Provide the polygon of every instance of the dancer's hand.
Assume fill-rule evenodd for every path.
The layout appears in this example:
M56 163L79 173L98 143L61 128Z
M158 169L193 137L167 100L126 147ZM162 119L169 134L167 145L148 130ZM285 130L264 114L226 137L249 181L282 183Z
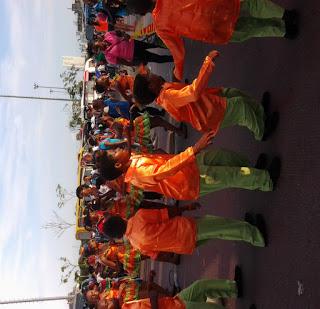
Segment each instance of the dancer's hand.
M214 59L217 58L220 54L217 50L213 50L208 54L208 58L209 56L212 60L212 61L216 60Z
M202 135L202 136L198 141L193 147L194 154L197 154L207 147L208 145L212 144L212 139L213 139L215 135L214 131L210 131L206 133Z

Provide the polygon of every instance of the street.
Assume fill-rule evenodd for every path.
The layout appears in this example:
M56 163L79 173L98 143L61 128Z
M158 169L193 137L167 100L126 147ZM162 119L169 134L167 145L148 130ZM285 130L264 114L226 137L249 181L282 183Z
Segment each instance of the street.
M278 39L254 39L242 44L231 44L224 46L211 46L198 42L186 40L187 54L185 68L185 75L190 81L196 77L205 56L213 49L219 50L221 54L216 61L216 68L210 81L210 86L236 87L249 93L260 101L264 91L268 90L271 94L271 110L280 112L279 125L274 135L266 142L256 142L248 130L238 127L221 130L215 139L212 147L222 147L245 154L255 163L259 153L264 152L271 156L278 155L282 160L282 172L276 191L269 193L256 192L241 190L226 190L211 194L201 199L202 209L193 215L210 214L242 219L247 211L263 214L266 221L269 238L268 248L255 248L243 243L228 241L212 241L200 248L191 256L183 256L178 271L180 284L183 288L198 278L233 278L234 265L241 265L244 278L244 297L236 301L228 302L227 308L248 309L251 303L255 303L258 309L319 309L318 298L320 291L319 281L320 233L320 186L320 147L319 143L320 131L319 121L320 111L320 66L319 62L320 48L319 32L320 28L320 4L314 0L298 1L277 1L289 9L296 8L300 14L300 35L296 40ZM193 145L200 135L190 127L188 140L177 139L176 146L178 151L184 150L187 146ZM155 70L169 79L171 66L160 65ZM161 267L161 283L167 284L169 264ZM163 139L167 139L166 132L162 131Z

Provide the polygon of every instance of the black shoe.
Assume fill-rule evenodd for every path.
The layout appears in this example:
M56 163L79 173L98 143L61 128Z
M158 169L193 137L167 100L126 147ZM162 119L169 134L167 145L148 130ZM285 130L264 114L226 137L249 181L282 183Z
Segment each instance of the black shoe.
M265 130L264 132L263 139L261 140L265 141L271 136L277 127L279 120L279 113L277 112L273 112L269 117L268 115L265 121Z
M268 169L267 169L270 175L270 177L273 183L273 189L275 190L276 187L281 173L281 159L278 157L274 157L272 161Z
M249 309L257 309L256 305L254 304L252 304Z
M172 291L171 294L172 292L172 297L173 297L179 293L180 291L181 293L181 288L179 287L174 286Z
M299 25L299 14L297 10L293 9L294 10L285 10L285 11L282 18L286 23L289 23L295 25Z
M262 98L261 103L263 107L266 118L269 114L269 109L271 98L270 92L266 91L263 94Z
M189 138L188 137L188 128L186 124L184 123L180 123L179 131L180 129L180 131L178 135L185 139Z
M283 19L285 23L286 33L284 37L288 39L294 39L298 36L299 32L299 15L297 11L295 10L285 10L285 12L282 19Z
M237 287L238 295L237 293L238 298L244 297L243 296L243 288L242 271L240 267L240 266L236 265L238 266L235 267L234 278L235 283L236 281Z
M179 254L174 254L173 263L178 266L179 264L180 266L181 260L181 255Z
M256 215L256 226L262 235L264 239L265 243L265 247L267 247L268 243L268 237L267 230L264 218L261 214L257 214L259 215Z
M244 221L245 221L250 224L255 226L256 224L256 220L253 214L248 212L246 214L245 212Z
M267 165L267 163L268 159L266 154L264 153L260 153L262 154L259 154L258 158L254 167L257 169L262 169L260 170L266 169Z

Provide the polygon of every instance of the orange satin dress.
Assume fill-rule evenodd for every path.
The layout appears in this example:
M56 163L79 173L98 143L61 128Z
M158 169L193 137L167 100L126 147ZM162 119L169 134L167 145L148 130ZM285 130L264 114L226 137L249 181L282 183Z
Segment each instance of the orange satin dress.
M177 200L195 200L199 198L200 177L196 159L192 147L188 147L184 152L176 155L166 154L144 154L131 156L131 164L125 175L125 182L144 191L150 192L157 192L164 195L164 196L173 198Z
M224 117L227 102L225 98L220 95L222 88L207 88L208 83L215 66L210 57L206 57L198 76L190 86L182 83L165 83L156 101L156 103L164 109L177 121L190 123L196 130L204 132L210 130L217 132Z
M238 18L240 13L240 0L157 0L155 8L152 13L156 32L169 49L174 59L175 67L175 75L180 81L183 76L183 66L185 55L184 43L182 37L198 40L214 44L227 44L232 35Z
M162 297L158 299L158 305L159 309L185 309L186 307L184 303L180 300L178 296L174 296L176 297ZM128 302L122 305L121 309L151 309L151 306L150 299L140 299L140 300Z
M127 227L125 235L133 247L140 250L142 254L150 256L152 258L156 258L159 252L171 252L179 254L192 254L196 246L197 231L194 219L180 216L172 218L169 218L168 211L167 209L140 209L133 217L128 220Z

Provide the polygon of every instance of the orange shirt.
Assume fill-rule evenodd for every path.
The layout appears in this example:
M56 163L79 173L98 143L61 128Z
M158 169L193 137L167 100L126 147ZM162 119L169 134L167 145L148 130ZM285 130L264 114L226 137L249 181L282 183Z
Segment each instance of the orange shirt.
M240 11L240 0L157 0L155 8L152 13L155 29L158 35L169 49L174 59L175 67L175 75L180 81L183 76L183 66L185 54L184 44L182 38L183 37L215 44L224 44L229 41L233 33Z
M110 81L111 88L116 86L116 82L118 82L118 87L121 94L125 93L128 90L130 90L132 94L133 93L134 79L134 77L130 75L119 75L114 79Z
M145 191L157 192L166 196L179 200L195 200L199 198L200 179L199 172L192 147L188 147L184 152L176 155L166 154L149 154L133 155L131 158L131 164L125 175L125 182Z
M189 122L196 130L204 132L210 130L218 131L226 110L226 98L220 96L221 88L207 88L208 82L215 66L210 57L206 57L198 76L190 86L182 83L165 83L161 92L156 101L158 105L165 109L173 118L180 122Z
M116 81L118 81L119 88L124 92L127 90L130 90L132 94L133 93L134 77L129 75L121 75L116 78Z
M179 254L192 254L196 245L196 241L197 235L195 219L178 216L180 217L169 218L168 211L167 209L140 209L133 217L129 219L127 225L126 236L134 248L139 249L142 253L151 257L151 258L155 258L160 251L165 252L171 252Z
M173 297L162 297L158 299L158 308L161 309L185 309L186 307L184 303L177 296ZM140 299L140 300L128 302L122 305L121 309L151 309L151 306L150 299Z

